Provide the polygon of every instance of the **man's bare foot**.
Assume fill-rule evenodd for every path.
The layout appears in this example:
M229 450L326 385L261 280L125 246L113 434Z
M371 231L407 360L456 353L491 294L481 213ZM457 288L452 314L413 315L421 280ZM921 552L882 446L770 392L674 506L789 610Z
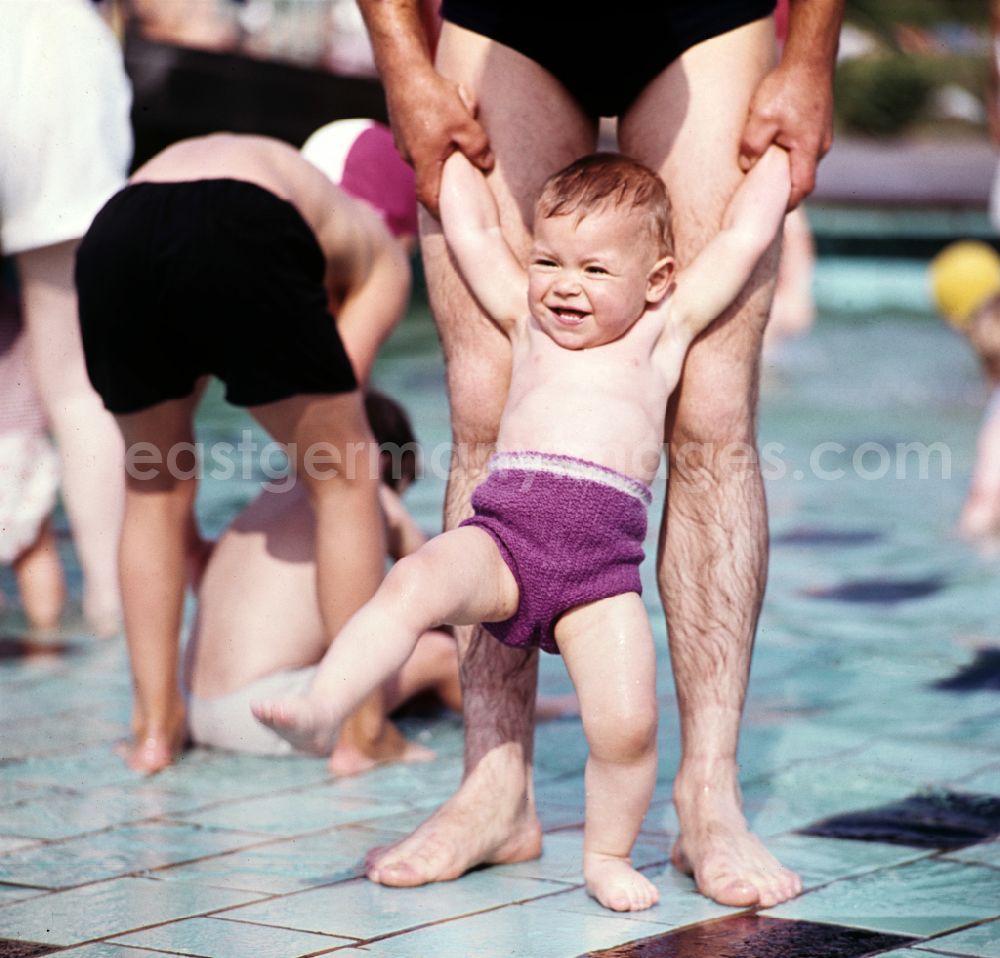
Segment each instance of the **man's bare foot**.
M770 907L799 895L803 887L798 876L783 866L750 831L741 810L737 789L718 788L712 785L688 789L678 781L674 789L675 804L680 822L680 832L672 851L672 863L681 871L693 877L702 894L724 905Z
M300 751L317 755L330 755L337 741L341 718L329 704L308 696L253 702L250 709L259 722L269 727Z
M408 887L455 879L477 865L513 863L540 857L542 833L534 808L520 788L513 788L498 766L486 771L483 766L491 763L488 755L465 781L457 793L409 836L395 845L374 849L366 859L366 872L369 879L384 885ZM505 798L504 794L517 796L516 800Z
M611 856L585 852L583 869L588 893L605 907L617 912L629 912L647 909L659 901L659 893L651 881L635 869L628 860Z

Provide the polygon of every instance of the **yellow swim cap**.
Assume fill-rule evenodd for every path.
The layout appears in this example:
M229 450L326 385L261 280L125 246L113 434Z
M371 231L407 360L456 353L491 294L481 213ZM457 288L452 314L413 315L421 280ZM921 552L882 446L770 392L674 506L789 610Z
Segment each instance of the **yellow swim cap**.
M964 328L975 313L989 298L1000 291L1000 255L988 244L980 241L965 240L951 243L931 261L929 268L932 295L936 306L950 324L960 329Z

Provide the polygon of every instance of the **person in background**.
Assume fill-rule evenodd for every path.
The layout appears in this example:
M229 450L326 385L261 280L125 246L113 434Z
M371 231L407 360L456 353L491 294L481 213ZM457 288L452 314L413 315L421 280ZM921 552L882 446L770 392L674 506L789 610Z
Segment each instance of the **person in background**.
M0 155L0 252L15 259L29 356L34 378L59 454L63 500L83 575L83 615L98 636L114 635L120 627L121 605L117 571L117 551L124 493L121 436L87 378L79 332L73 266L76 247L98 209L124 182L133 145L129 118L131 92L118 43L89 0L4 0L0 17Z
M364 410L362 393L377 352L409 301L410 271L405 251L374 206L350 195L289 145L264 137L217 134L176 143L145 164L96 216L79 249L76 272L84 349L89 377L118 424L126 444L126 511L120 551L126 634L135 695L128 765L149 774L171 763L185 744L186 718L177 670L185 584L206 554L193 511L199 469L192 452L194 414L209 374L225 382L227 400L248 410L287 451L297 481L304 485L315 515L316 584L320 613L328 641L357 607L373 593L383 573L385 551L376 452ZM379 694L360 708L344 734L361 750L381 760L400 755L408 747L387 723ZM401 175L413 176L397 157Z
M933 298L938 309L951 325L963 333L978 357L988 392L988 396L978 435L975 461L970 486L959 518L959 531L965 538L978 539L1000 535L1000 255L986 243L975 241L958 241L943 249L929 265Z
M314 518L302 486L287 490L264 489L232 522L215 545L198 588L198 611L185 655L189 734L194 744L265 755L285 755L295 752L287 740L255 721L248 704L260 698L298 694L308 686L329 643L319 611L315 580ZM372 389L365 396L366 413L380 451L380 502L389 557L395 561L415 551L427 540L401 499L418 474L417 444L407 414L396 401ZM456 644L451 633L437 629L424 632L407 662L384 685L384 705L387 715L416 695L430 691L449 709L461 710ZM378 762L349 741L339 741L328 751L330 771L337 775L356 774ZM430 752L414 745L403 754L406 761L432 757Z

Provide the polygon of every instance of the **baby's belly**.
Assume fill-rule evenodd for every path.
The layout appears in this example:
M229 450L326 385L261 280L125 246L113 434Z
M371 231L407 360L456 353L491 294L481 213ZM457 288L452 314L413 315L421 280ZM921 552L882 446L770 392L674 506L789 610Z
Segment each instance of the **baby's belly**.
M632 430L625 428L613 431L589 428L586 423L579 423L573 428L546 429L526 428L515 422L510 424L502 423L497 444L498 452L530 451L570 457L598 464L648 484L652 482L658 470L663 449L662 442L652 430Z

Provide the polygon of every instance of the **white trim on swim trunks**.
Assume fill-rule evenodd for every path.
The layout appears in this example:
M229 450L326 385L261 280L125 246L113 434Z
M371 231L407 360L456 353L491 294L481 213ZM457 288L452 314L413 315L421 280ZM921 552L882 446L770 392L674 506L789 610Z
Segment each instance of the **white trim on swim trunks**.
M516 451L512 452L498 452L491 456L488 465L488 472L510 470L531 471L595 482L630 495L649 507L652 500L651 489L647 484L599 464L569 456L538 452Z

